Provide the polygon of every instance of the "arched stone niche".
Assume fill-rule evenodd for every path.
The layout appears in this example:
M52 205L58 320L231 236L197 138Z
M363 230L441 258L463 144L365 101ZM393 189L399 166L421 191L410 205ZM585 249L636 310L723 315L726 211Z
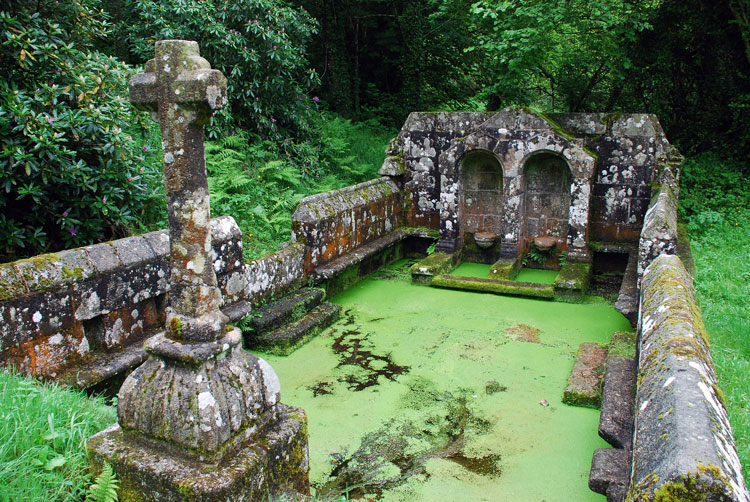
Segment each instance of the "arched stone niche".
M556 241L558 250L564 250L567 246L571 200L571 192L572 174L568 165L564 158L556 153L543 151L532 154L523 165L524 205L523 223L524 229L524 247L528 246L537 237L551 237Z
M440 226L441 236L436 249L448 252L454 252L460 249L466 229L462 206L464 159L474 152L483 152L497 159L503 170L501 234L501 256L508 258L520 257L524 250L524 237L526 230L524 167L536 154L553 155L565 162L571 174L567 232L565 243L568 261L589 261L590 255L587 243L591 188L595 165L595 157L574 140L570 140L553 129L551 125L540 127L541 118L533 117L533 127L515 129L483 127L471 135L453 140L451 145L439 155L440 191Z
M497 235L502 235L503 193L503 171L499 160L490 152L483 150L472 150L465 155L461 162L460 215L460 225L463 230L470 233L487 232Z

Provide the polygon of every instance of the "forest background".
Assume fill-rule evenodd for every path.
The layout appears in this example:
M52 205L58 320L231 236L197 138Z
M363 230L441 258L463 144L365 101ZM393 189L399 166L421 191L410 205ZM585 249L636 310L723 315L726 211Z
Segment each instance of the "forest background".
M508 106L532 106L544 112L644 112L657 114L670 141L687 157L682 170L679 216L691 234L697 266L696 287L746 475L750 469L750 305L750 69L750 0L0 0L0 263L166 227L158 125L128 104L126 82L153 54L153 42L164 38L198 40L202 55L228 77L230 103L208 126L207 166L209 170L213 215L230 214L240 223L248 259L268 253L289 237L292 211L303 196L376 177L388 143L410 112L436 110L492 111ZM87 474L79 443L102 424L83 418L77 430L67 408L49 412L60 399L16 401L17 389L29 394L35 385L15 379L1 384L0 409L9 410L0 429L0 485L10 479L29 501L28 489L50 490L26 457L34 454L64 499L78 496ZM56 421L68 431L69 441L39 460ZM42 431L25 433L32 445L12 440L21 424ZM58 460L79 457L78 469Z

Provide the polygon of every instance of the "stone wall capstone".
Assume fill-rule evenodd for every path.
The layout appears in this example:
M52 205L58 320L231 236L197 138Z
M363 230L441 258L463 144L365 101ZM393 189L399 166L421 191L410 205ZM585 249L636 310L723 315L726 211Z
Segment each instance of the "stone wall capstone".
M304 265L305 246L301 243L291 243L278 251L256 259L244 265L243 270L244 297L252 302L256 302L278 296L301 285L305 278ZM226 293L230 293L229 288Z
M633 446L633 469L627 501L676 500L715 500L742 502L750 502L726 411L719 388L700 311L695 301L692 279L677 256L662 254L651 262L643 274L639 326L639 373L635 407L635 432Z
M648 266L655 258L662 254L674 255L677 251L678 233L677 211L678 199L678 184L673 172L673 166L665 165L660 173L660 184L658 191L645 216L639 242L638 259L638 276L641 277Z

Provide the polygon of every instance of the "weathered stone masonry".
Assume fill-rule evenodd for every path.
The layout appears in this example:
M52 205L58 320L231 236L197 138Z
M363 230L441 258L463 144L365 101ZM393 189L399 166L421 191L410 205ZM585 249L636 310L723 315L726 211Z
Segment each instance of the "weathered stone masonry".
M603 242L602 248L628 249L639 243L627 268L642 286L632 294L639 321L639 369L635 432L632 446L616 445L616 469L627 471L628 500L649 500L679 492L680 487L737 502L748 500L699 313L692 290L692 281L678 260L676 211L680 158L667 142L656 118L648 115L558 114L548 118L522 110L507 110L502 113L413 113L390 148L379 179L304 199L293 219L293 240L277 252L243 265L241 234L231 217L212 220L213 264L224 301L223 310L233 321L250 313L252 304L279 297L309 282L322 282L412 236L438 231L445 250L460 245L466 219L461 218L461 162L470 151L485 154L502 166L502 209L500 225L503 253L513 255L523 249L524 165L530 157L543 152L564 160L571 172L570 226L565 242L571 257L586 260L590 241ZM51 379L95 356L141 346L146 335L163 329L170 243L165 231L0 265L0 361Z
M44 377L54 378L71 365L85 361L98 353L116 350L127 344L142 343L144 337L164 325L165 294L169 291L169 236L166 230L0 265L0 350L0 359L6 365L11 364L28 373ZM232 217L220 217L210 222L215 258L212 264L228 307L241 296L234 292L235 284L243 285L242 290L250 289L247 266L243 267L241 234Z
M743 477L722 395L718 386L707 337L699 309L695 301L692 280L676 255L660 254L646 269L643 275L639 332L639 381L636 398L632 477L628 497L631 501L652 500L657 497L703 494L707 500L750 501Z
M637 243L650 198L653 173L666 163L671 149L656 118L651 115L627 114L555 114L545 117L525 109L507 109L497 113L412 113L396 139L391 143L381 173L400 181L405 193L405 223L411 226L427 226L441 230L441 248L452 252L461 242L461 165L468 152L485 152L495 157L503 169L503 200L502 249L506 257L523 251L521 243L525 229L522 220L525 187L522 169L531 155L545 153L563 157L572 172L570 224L566 245L571 259L587 259L587 241Z

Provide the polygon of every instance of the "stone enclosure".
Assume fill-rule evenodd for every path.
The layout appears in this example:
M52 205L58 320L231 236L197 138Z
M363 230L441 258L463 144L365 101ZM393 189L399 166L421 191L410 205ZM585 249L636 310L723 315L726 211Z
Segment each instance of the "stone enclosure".
M169 492L155 467L160 442L187 449L203 461L215 461L228 443L233 449L248 439L279 446L291 440L290 459L265 482L305 493L306 445L304 411L280 405L272 371L261 359L242 359L238 330L224 331L226 320L237 322L254 312L270 320L244 333L246 347L283 332L285 351L313 336L306 330L323 317L330 323L339 313L325 307L321 287L331 296L384 264L406 255L424 254L432 242L437 251L411 269L415 282L489 292L576 301L586 292L591 271L616 265L620 270L616 307L637 327L637 357L607 358L600 433L614 448L596 451L589 486L611 500L648 500L687 492L692 499L749 501L727 418L719 393L701 318L693 296L691 272L683 266L676 214L680 157L668 142L655 116L639 114L542 114L526 109L508 109L495 113L412 113L390 146L379 179L303 199L294 215L291 239L277 253L243 264L241 233L230 216L203 221L199 232L203 250L174 255L188 222L164 231L0 265L0 360L27 373L87 389L139 367L123 385L118 429L98 436L91 443L97 460L142 447L126 438L128 429L149 435L143 465L124 468L147 471L145 479ZM223 357L245 368L249 389L234 401L247 402L247 412L216 407L218 416L235 417L233 424L220 438L201 439L144 419L136 400L126 399L161 361L182 360L176 373L210 376ZM228 475L221 482L253 494L236 500L261 500L266 495L250 489L247 481L263 475L249 472L265 462L242 449L231 468L247 471L237 480ZM511 281L528 258L542 256L536 267L561 270L554 284L543 288ZM154 65L141 78L133 100L162 114L162 129L172 124L148 92L157 86ZM470 282L448 275L461 260L492 264L492 276ZM167 187L174 207L208 205L207 191L191 202L177 193L186 188L171 184L168 170ZM203 288L193 292L179 280L203 259ZM183 340L206 344L209 355L186 355ZM197 98L216 105L217 94L197 91ZM196 475L195 490L212 482ZM223 320L219 332L204 316ZM165 157L179 150L178 144L165 148ZM182 339L179 326L191 327ZM182 470L179 460L167 469ZM247 432L258 425L259 437ZM221 86L217 75L208 83ZM212 346L225 339L227 348Z

